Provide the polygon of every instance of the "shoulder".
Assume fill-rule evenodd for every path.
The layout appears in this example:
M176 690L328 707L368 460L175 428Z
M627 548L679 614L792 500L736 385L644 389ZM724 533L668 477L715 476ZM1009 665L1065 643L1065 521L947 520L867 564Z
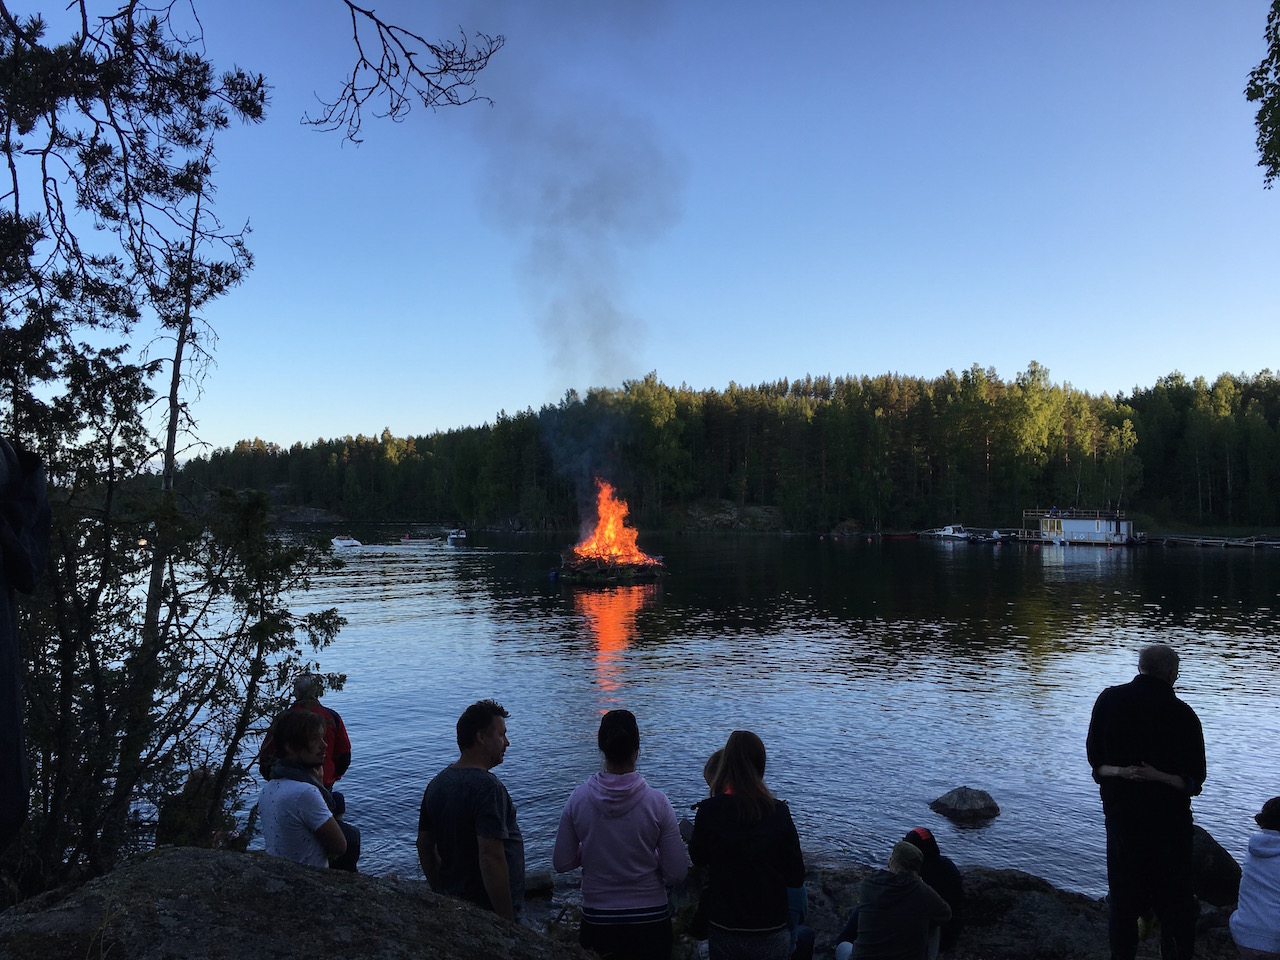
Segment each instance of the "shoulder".
M1096 706L1102 706L1118 699L1121 699L1132 692L1132 682L1128 683L1109 686L1103 689L1099 694L1096 700Z
M468 771L449 765L437 773L429 782L426 791L426 796L432 796L455 790L466 781L465 775Z
M793 823L792 815L788 804L785 800L776 799L772 813L770 817L774 822L781 826Z
M289 779L278 779L267 782L262 794L263 799L282 804L315 802L323 805L324 801L320 789L313 784Z
M700 801L696 806L697 818L710 818L714 819L722 817L732 808L734 801L730 795L718 794Z

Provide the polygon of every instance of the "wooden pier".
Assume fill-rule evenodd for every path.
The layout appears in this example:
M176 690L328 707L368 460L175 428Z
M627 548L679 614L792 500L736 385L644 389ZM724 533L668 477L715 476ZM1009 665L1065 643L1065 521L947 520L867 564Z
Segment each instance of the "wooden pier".
M1261 548L1280 548L1280 538L1264 536L1255 536L1231 538L1227 537L1189 535L1148 535L1144 541L1149 545L1176 547L1181 546L1260 549Z

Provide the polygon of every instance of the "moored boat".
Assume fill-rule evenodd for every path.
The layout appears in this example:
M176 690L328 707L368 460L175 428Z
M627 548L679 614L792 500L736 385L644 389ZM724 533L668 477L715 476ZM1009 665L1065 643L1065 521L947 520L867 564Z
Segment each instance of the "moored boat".
M919 532L919 537L957 541L971 541L976 539L976 535L958 524L954 524Z

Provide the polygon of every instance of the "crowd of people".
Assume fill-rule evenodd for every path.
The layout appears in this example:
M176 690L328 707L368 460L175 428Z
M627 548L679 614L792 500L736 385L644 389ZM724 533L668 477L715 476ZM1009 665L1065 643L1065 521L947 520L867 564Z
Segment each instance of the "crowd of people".
M604 714L596 737L603 768L572 792L560 817L552 858L556 872L581 871L580 943L606 960L668 960L674 940L669 888L684 881L692 865L703 869L706 881L689 931L705 943L709 960L808 960L814 952L814 932L806 926L805 864L791 810L765 785L766 745L752 731L735 730L703 767L709 795L694 806L695 819L677 819L672 803L637 772L641 733L634 713L620 709ZM1193 888L1191 798L1199 793L1207 775L1203 737L1197 714L1174 694L1180 662L1174 650L1160 643L1142 649L1135 679L1103 690L1093 709L1085 751L1100 791L1106 827L1112 960L1133 960L1143 919L1154 917L1159 925L1163 958L1191 960L1199 911ZM509 713L492 699L467 706L456 724L459 759L442 770L427 785L420 808L416 850L432 890L461 898L512 921L520 920L524 896L524 844L511 795L492 769L504 761ZM350 746L340 716L320 705L317 678L302 678L296 703L276 719L263 752L262 772L270 779L259 805L268 852L314 865L355 868L360 833L343 822L341 796L331 789L350 761ZM960 872L925 827L915 827L893 846L885 867L864 878L847 923L834 946L837 960L931 960L954 950L964 925L964 886ZM1243 960L1280 960L1280 796L1267 801L1255 818L1261 830L1250 841L1231 929Z

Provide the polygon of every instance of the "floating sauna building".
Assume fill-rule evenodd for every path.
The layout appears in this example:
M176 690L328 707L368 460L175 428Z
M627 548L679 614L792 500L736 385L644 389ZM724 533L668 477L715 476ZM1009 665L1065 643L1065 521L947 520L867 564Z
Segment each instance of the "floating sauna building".
M1133 521L1125 519L1123 511L1066 509L1037 509L1023 511L1022 540L1070 544L1115 545L1133 543L1138 539L1133 528Z

